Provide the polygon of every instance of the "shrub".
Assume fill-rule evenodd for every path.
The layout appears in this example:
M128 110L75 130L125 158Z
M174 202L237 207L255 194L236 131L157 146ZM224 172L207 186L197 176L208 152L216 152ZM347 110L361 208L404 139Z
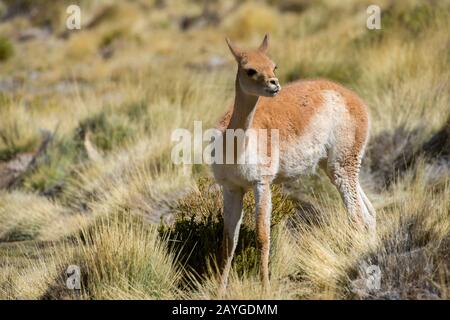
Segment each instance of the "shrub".
M65 183L70 176L74 167L86 158L86 154L82 145L82 141L73 137L68 137L66 138L59 138L49 144L45 156L38 159L36 168L25 177L23 184L24 188L31 191L36 191L44 195L53 197L57 196L62 192Z
M64 26L63 20L64 22L65 11L67 7L71 2L67 0L54 1L52 0L3 0L7 8L9 8L9 14L11 17L18 16L27 16L32 24L39 27L48 27L53 30L57 30Z
M14 53L14 49L12 43L6 37L0 36L0 62L3 61L5 61L12 57Z
M394 35L403 37L404 38L416 38L416 37L424 34L433 24L433 22L439 19L445 20L446 16L444 12L449 11L445 4L440 4L428 2L422 2L401 10L396 6L392 6L382 11L381 30L365 30L365 32L353 40L356 47L364 47L378 44L382 41Z
M350 60L344 62L334 61L320 63L320 62L315 63L301 62L299 63L287 73L286 78L287 81L291 81L308 78L324 78L345 84L352 84L357 82L360 72L358 66Z
M257 4L250 2L244 4L234 13L225 19L223 23L225 29L230 37L243 39L256 35L260 36L265 33L274 33L280 24L278 13L274 8L260 3Z
M85 31L74 34L69 39L65 49L66 51L66 56L74 60L81 60L87 57L91 57L96 54L99 47L100 40L98 35L93 32Z
M215 267L216 261L223 235L222 200L221 192L210 178L200 178L197 185L198 189L180 200L175 209L177 216L173 225L162 225L159 232L163 235L167 235L172 244L172 248L180 257L187 269L199 275L203 275L211 267ZM240 232L239 240L234 259L234 267L240 274L255 267L257 252L256 238L253 217L255 210L253 193L249 192L244 198L244 217ZM273 202L272 225L277 225L285 218L293 215L295 211L294 203L283 195L279 186L273 186Z
M9 99L4 99L4 101L0 101L0 111L1 115L0 120L0 161L6 161L15 157L18 153L31 151L37 147L39 142L39 135L35 127L32 123L33 119L29 112L22 106L18 105L13 101Z
M128 119L122 115L107 110L88 118L80 123L80 130L85 133L88 131L92 133L91 138L94 145L103 151L109 151L118 146L122 146L127 140L132 137L135 132L132 124L127 121Z

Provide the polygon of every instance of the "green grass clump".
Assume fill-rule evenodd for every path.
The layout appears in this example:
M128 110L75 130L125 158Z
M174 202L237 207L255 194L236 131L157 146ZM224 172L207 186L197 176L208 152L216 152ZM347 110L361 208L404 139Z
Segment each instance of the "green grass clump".
M72 3L67 0L61 0L56 2L51 0L4 0L4 2L6 7L11 7L15 15L28 15L31 23L36 26L41 27L49 27L54 30L60 30L65 26L64 21L67 7ZM82 5L83 0L77 0L74 4Z
M37 143L36 143L38 139L36 137L35 139L29 140L22 144L17 144L13 143L8 145L7 147L1 148L0 149L0 161L7 161L13 158L18 154L24 152L28 152L33 150ZM7 142L7 140L0 134L0 139L4 141L2 142Z
M39 226L37 225L31 225L27 226L17 226L16 228L12 228L7 234L3 235L1 240L7 242L23 241L32 240L36 238L39 234Z
M10 40L5 37L1 36L0 37L0 62L3 61L5 61L12 57L14 53L14 48Z
M127 125L126 119L120 115L110 112L102 112L81 122L80 129L86 132L88 131L92 133L90 137L93 144L102 151L110 151L116 147L123 146L125 142L133 136L134 132L134 127Z
M115 29L105 34L101 40L100 46L103 48L108 46L112 44L115 41L119 39L124 35L124 31L119 29Z
M37 148L41 136L35 126L30 123L32 120L26 109L22 106L16 105L9 99L0 97L0 161L7 161L13 158L18 154L24 152L31 152Z
M430 2L420 1L420 2L410 6L402 10L395 6L389 7L382 11L381 16L381 30L367 30L362 34L354 39L354 43L356 47L369 47L378 45L382 42L393 36L399 36L407 40L421 36L427 32L431 26L439 20L445 20L446 16L444 12L448 9L444 6L428 3Z
M62 190L66 182L71 176L72 170L80 163L86 159L86 153L82 145L82 141L74 137L69 137L65 138L59 138L51 142L43 155L37 159L37 167L24 178L23 185L26 190L34 191L57 197Z
M410 36L417 36L427 29L432 24L434 20L441 16L440 10L445 10L445 8L431 4L431 3L423 1L405 10L399 11L394 9L388 10L384 13L383 20L383 25L387 28L391 28L396 27L407 33Z
M198 189L180 200L175 208L177 214L175 222L171 225L162 225L160 229L161 235L166 235L172 243L172 248L180 257L187 269L199 275L204 275L211 267L215 269L223 235L222 198L221 192L210 178L200 178L197 184ZM257 247L254 222L255 208L253 192L248 192L244 198L244 217L234 260L234 268L240 274L255 268L257 260ZM295 212L295 204L282 193L280 187L275 186L272 190L273 196L272 226L277 225Z
M289 71L286 75L286 79L288 82L300 79L304 79L313 78L311 79L324 78L329 79L344 84L352 84L357 82L360 72L358 65L350 60L343 61L336 61L320 63L321 62L316 63L300 62Z

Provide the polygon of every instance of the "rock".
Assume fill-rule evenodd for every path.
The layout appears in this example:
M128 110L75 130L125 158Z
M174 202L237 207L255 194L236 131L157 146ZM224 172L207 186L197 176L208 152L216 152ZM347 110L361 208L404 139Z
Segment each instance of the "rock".
M14 181L24 173L33 160L34 155L31 153L23 153L18 155L10 161L4 162L0 162L0 189L7 188L14 183Z
M20 86L21 82L12 78L3 78L5 79L0 79L0 92L12 92L14 91Z
M208 59L204 62L194 63L190 63L186 66L192 69L202 71L202 70L207 71L208 71L226 66L226 61L223 57L215 55L208 57Z
M17 40L22 42L32 40L34 39L43 40L47 38L51 35L51 32L49 28L30 28L22 31L20 31L14 36Z
M37 151L33 152L23 153L18 154L12 159L8 161L4 162L0 162L0 189L7 188L11 188L15 186L21 182L22 178L26 173L34 168L36 164L36 160L46 151L48 145L52 138L52 134L47 131L43 131L42 135L43 135L42 143L41 144Z

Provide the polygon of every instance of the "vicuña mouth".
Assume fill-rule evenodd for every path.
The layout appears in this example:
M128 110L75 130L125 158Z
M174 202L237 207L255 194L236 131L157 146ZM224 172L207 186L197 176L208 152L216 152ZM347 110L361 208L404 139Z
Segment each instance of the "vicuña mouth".
M272 89L267 88L266 91L267 92L272 95L275 96L280 90L280 88Z

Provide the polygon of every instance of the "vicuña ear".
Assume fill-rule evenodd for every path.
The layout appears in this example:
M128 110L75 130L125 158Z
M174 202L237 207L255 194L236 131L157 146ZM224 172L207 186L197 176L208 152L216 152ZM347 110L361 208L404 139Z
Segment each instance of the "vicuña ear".
M242 51L237 47L233 44L229 38L226 38L226 41L231 52L235 58L237 62L241 62L240 61L242 57Z
M260 46L259 46L258 50L264 53L266 53L268 49L269 41L269 39L268 34L265 34L264 38Z

